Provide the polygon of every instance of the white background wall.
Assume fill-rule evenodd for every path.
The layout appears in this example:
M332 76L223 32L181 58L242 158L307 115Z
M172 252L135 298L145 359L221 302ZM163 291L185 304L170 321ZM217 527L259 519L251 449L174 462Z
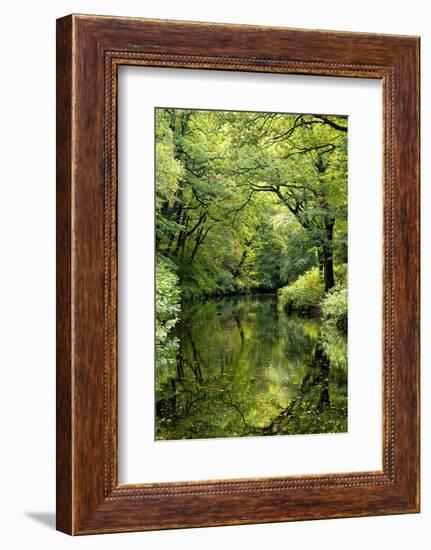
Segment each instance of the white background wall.
M431 523L430 382L431 339L427 335L431 329L430 305L431 297L431 213L430 167L427 153L431 148L430 98L431 94L431 44L430 15L425 1L366 0L350 3L345 0L304 0L296 2L268 0L261 2L222 0L212 3L196 0L159 0L149 3L132 0L59 0L41 3L16 0L3 3L0 30L2 61L0 115L1 165L0 236L0 332L1 336L0 439L0 541L3 548L33 547L46 549L81 548L168 548L207 549L224 547L265 548L280 544L294 548L350 549L384 546L395 550L408 547L418 549L430 547L425 537ZM71 538L54 531L55 369L55 108L55 19L71 12L195 20L418 35L422 37L422 233L423 250L422 271L423 328L422 367L423 406L422 413L423 438L422 514L415 515L159 532Z

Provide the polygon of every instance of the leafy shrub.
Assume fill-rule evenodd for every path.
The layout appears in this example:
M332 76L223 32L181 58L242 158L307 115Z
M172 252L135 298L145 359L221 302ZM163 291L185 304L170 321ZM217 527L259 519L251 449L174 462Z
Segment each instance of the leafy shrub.
M348 267L348 263L344 263L340 264L336 264L334 267L334 271L336 287L338 285L347 286Z
M228 271L221 271L217 276L216 283L218 291L223 294L227 294L236 290L235 285L233 274Z
M162 259L158 258L156 266L156 347L157 367L161 369L169 370L169 367L175 364L175 353L178 346L178 341L170 336L170 332L179 320L180 308L180 290L178 277L168 263Z
M317 267L311 269L298 278L291 284L281 288L278 292L279 307L286 310L287 312L310 313L314 308L318 308L322 306L322 311L323 315L332 326L338 326L344 330L348 329L343 326L347 326L347 264L342 264L334 266L334 273L336 282L336 286L332 290L325 294L323 278ZM345 292L345 296L341 295L337 298L329 298L331 296L336 294L342 287ZM326 318L323 309L323 304L328 297L328 314ZM345 309L343 313L343 298L345 301ZM334 316L338 319L334 323L332 319ZM345 322L343 319L343 314L345 314ZM334 310L338 307L337 311Z
M313 268L302 275L293 283L280 289L278 293L279 306L289 312L308 313L314 308L319 306L320 301L324 294L324 285L319 272L318 268Z
M338 284L326 294L321 305L324 324L331 327L335 327L347 333L348 305L348 297L347 286L340 284Z
M217 295L217 286L213 271L211 271L204 266L202 266L198 258L193 265L188 264L180 266L179 273L179 277L181 280L181 297L184 302L192 302L196 300L199 300L206 296Z

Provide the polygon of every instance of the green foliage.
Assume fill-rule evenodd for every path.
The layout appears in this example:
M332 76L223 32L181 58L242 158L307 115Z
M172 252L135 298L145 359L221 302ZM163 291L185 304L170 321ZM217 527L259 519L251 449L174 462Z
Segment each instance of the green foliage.
M180 179L184 174L184 169L183 165L179 159L175 158L175 148L173 138L173 132L166 123L166 118L163 116L156 119L156 152L157 194L165 199L172 205L175 201Z
M293 282L311 268L320 265L323 270L332 269L331 264L347 261L347 133L336 129L320 116L157 108L156 113L156 232L158 253L176 265L184 301L233 292L246 293L255 290L275 290L288 282ZM330 121L345 126L345 118L329 117Z
M281 277L283 281L289 281L293 282L299 277L316 265L318 260L315 250L315 244L309 231L301 227L295 226L288 231L286 236L285 245L281 259Z
M216 282L217 288L222 294L227 294L231 293L235 291L235 287L233 275L228 271L221 271L217 276Z
M339 263L341 264L336 264L334 269L335 277L335 286L340 285L348 286L347 285L348 267L348 263Z
M347 333L348 305L348 293L346 285L339 284L327 293L321 304L323 320L325 325L331 327L335 327Z
M289 312L308 313L314 308L318 308L321 300L324 294L324 285L318 268L313 268L302 275L292 284L280 289L278 294L279 300L279 306L283 309Z
M166 261L158 258L156 266L156 347L157 367L158 371L157 380L157 384L163 384L176 364L176 351L178 347L178 340L175 338L169 338L171 331L178 321L180 312L180 289L178 283L178 277L168 265Z
M334 272L335 276L336 286L326 294L321 273L317 267L311 269L302 275L293 283L279 289L278 293L279 307L289 313L295 312L305 314L315 311L317 313L321 310L330 327L347 328L347 264L336 265ZM342 316L342 307L344 307L344 312L346 319L344 324ZM336 307L339 315L339 319L335 320L336 314ZM340 291L344 289L345 295Z

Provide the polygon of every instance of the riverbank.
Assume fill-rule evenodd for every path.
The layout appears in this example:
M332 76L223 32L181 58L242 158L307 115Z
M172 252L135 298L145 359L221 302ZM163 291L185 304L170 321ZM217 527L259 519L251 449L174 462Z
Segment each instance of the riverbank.
M232 298L246 296L257 296L261 295L265 296L270 295L277 296L279 288L274 288L270 289L266 288L250 288L252 289L241 290L243 291L234 290L226 292L203 293L203 294L197 296L185 298L182 302L184 306L191 305L197 303L203 303L209 300L222 300L226 298Z
M319 270L317 267L310 270L301 276L293 283L278 290L278 302L280 308L290 314L295 312L304 315L321 317L324 322L329 325L337 328L347 334L348 303L347 282L347 264L342 264L336 271L336 281L334 286L330 290L326 290Z

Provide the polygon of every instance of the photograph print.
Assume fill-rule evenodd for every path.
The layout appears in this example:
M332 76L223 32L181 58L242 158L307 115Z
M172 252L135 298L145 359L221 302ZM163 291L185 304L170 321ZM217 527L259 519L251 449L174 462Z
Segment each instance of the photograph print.
M345 433L348 427L348 391L347 337L348 299L347 274L348 259L348 117L336 115L230 111L159 107L155 109L156 262L155 277L156 343L155 376L155 440L170 440Z

